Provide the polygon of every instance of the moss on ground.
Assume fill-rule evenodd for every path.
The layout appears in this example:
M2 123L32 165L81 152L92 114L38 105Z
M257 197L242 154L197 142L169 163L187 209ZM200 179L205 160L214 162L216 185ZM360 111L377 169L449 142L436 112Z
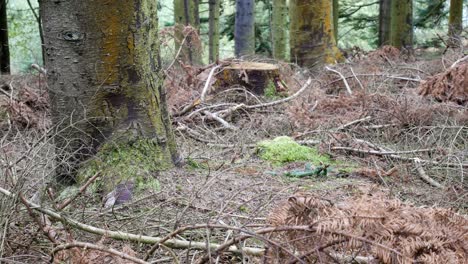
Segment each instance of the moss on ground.
M271 140L260 141L257 145L258 156L264 160L270 161L273 165L278 166L290 162L304 161L308 161L317 166L322 163L326 164L330 164L332 161L329 156L320 154L317 149L301 145L296 142L291 138L286 136L282 136Z
M90 186L90 190L94 192L102 191L105 193L111 191L117 184L131 180L135 182L136 189L137 191L146 189L159 190L160 186L159 181L153 177L156 172L170 168L171 164L162 161L166 160L163 156L157 143L147 139L139 139L132 142L119 143L115 142L106 143L94 158L84 164L82 168L79 170L77 180L78 184L82 184L93 175L99 171L100 177Z

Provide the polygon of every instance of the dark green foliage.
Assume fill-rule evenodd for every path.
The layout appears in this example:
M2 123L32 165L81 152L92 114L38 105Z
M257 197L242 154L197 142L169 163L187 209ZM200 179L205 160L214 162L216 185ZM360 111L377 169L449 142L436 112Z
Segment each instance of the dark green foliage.
M414 26L421 28L429 28L440 25L440 23L448 17L447 0L416 0L415 7L415 15Z

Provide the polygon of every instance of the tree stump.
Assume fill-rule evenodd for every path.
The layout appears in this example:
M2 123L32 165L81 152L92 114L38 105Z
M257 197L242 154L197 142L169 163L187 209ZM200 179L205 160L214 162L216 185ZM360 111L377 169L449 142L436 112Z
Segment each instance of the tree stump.
M214 85L216 90L238 84L247 88L246 89L258 95L264 95L266 89L274 86L276 91L277 92L281 91L279 68L277 65L267 63L251 62L234 62L224 68L217 76L217 80Z

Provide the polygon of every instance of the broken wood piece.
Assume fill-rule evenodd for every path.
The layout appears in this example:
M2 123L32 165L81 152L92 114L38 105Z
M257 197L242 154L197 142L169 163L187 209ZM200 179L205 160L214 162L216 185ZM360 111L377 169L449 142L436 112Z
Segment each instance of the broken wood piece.
M217 77L217 80L214 85L216 90L229 87L236 84L246 87L250 91L257 95L261 95L265 94L265 90L273 85L276 92L284 91L283 85L280 80L279 67L276 65L267 63L251 62L234 62L225 67Z

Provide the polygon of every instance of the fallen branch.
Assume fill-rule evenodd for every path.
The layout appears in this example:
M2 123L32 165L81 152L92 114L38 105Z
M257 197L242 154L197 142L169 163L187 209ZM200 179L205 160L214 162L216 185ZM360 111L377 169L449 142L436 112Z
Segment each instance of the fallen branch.
M75 242L68 243L66 244L60 245L54 248L51 254L52 256L52 262L55 254L60 251L64 250L78 247L80 248L96 250L109 253L110 254L117 256L123 259L129 260L135 263L144 264L149 264L149 262L144 261L140 259L129 255L123 252L121 252L111 248L107 248L103 246L97 245L91 243L79 242L75 241Z
M210 88L210 83L216 69L220 68L222 66L220 65L217 66L212 68L206 81L204 87L200 96L200 100L202 104L205 100L205 98L209 88Z
M297 97L302 93L309 87L312 82L312 78L309 78L303 86L294 94L286 98L266 103L251 105L239 104L224 110L218 112L218 114L224 117L231 113L240 109L247 109L251 110L252 109L268 107L284 103L294 99Z
M89 179L88 180L84 185L80 187L79 191L72 197L68 198L60 204L58 205L56 209L60 211L67 207L70 204L78 197L83 193L85 192L89 185L95 181L98 177L100 173L98 171L96 174Z
M217 115L217 114L209 112L210 111L204 111L202 112L210 118L217 121L221 124L226 128L232 130L236 130L238 129L234 126L230 124L222 118Z
M468 163L446 163L428 160L424 160L419 158L405 157L400 156L397 154L408 154L420 152L425 152L434 151L434 149L425 149L406 151L381 151L367 150L359 149L348 147L343 147L337 146L339 147L332 147L331 150L340 150L351 151L365 154L369 154L381 156L387 156L391 158L400 160L409 161L415 162L417 160L421 163L426 164L430 164L438 166L459 167L468 168Z
M346 128L352 125L362 122L367 121L371 119L371 116L368 116L366 117L352 121L337 128L335 129L338 131Z
M352 95L352 91L346 79L343 75L343 74L327 66L328 67L325 67L326 70L331 71L339 75L342 79L349 94Z
M144 243L145 244L156 244L161 242L162 238L129 233L118 231L112 231L91 226L69 218L58 213L52 210L47 209L25 199L24 202L32 209L47 215L56 220L61 222L66 225L86 232L103 236L114 239ZM170 239L162 243L170 248L181 249L185 249L189 248L194 249L205 250L209 247L212 251L216 251L220 246L220 244L213 243L209 244L202 242L190 241L175 239ZM263 248L246 247L240 248L236 246L230 246L226 251L237 254L243 253L254 256L262 256L264 252ZM0 193L8 197L13 198L14 194L13 194L7 190L0 187Z
M428 176L425 172L421 165L421 162L417 157L414 161L415 166L421 178L428 183L434 187L439 188L443 188L443 186L439 183Z

